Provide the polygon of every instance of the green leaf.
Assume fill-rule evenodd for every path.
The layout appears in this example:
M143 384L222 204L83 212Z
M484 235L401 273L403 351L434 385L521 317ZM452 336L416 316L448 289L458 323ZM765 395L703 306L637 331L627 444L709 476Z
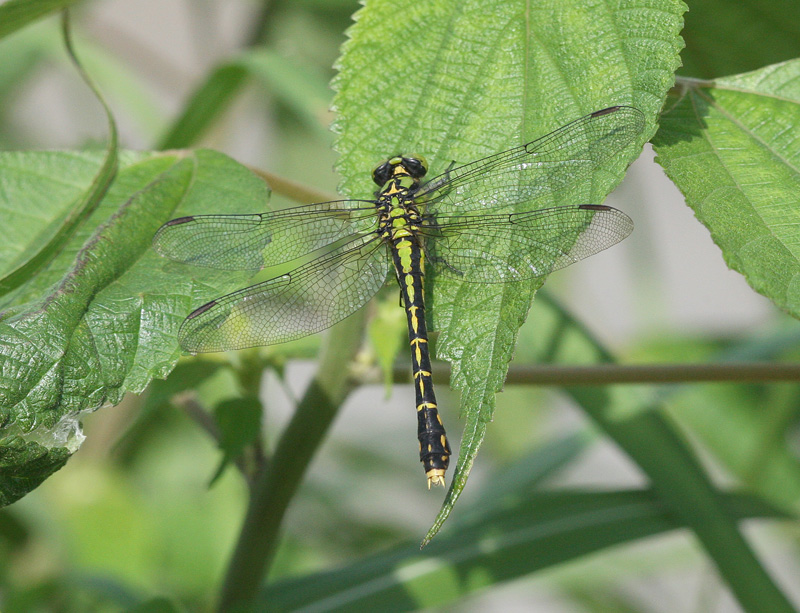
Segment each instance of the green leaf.
M0 39L13 32L49 14L78 3L79 0L9 0L0 6Z
M243 212L268 198L264 184L243 167L224 156L207 150L184 156L122 155L121 169L105 198L87 221L72 236L48 268L5 297L0 310L0 448L20 449L20 439L59 454L73 453L81 442L79 416L107 403L116 404L126 391L141 392L152 378L163 378L171 371L181 354L175 338L179 326L188 312L205 301L244 284L248 275L195 269L162 260L150 248L153 235L163 222L187 212ZM101 158L96 154L44 153L1 153L0 223L9 228L27 228L13 235L0 252L0 268L16 260L21 252L36 249L36 241L65 215L75 198L90 188ZM0 484L14 478L32 484L41 476L40 459L17 454L0 475ZM24 494L23 488L3 493L7 502Z
M797 240L800 224L797 203L800 199L800 152L796 145L796 134L800 119L800 60L794 60L749 73L708 82L685 81L683 96L662 116L661 127L653 143L658 155L657 160L680 189L699 220L708 228L729 267L741 273L752 287L795 317L800 316L800 247Z
M263 408L258 398L246 396L223 401L214 408L214 415L220 432L219 443L220 448L223 452L223 457L216 473L210 482L213 484L219 478L230 463L240 456L246 447L257 439L260 433L260 426Z
M453 603L470 594L588 554L615 545L637 541L647 537L683 527L681 520L667 510L653 491L573 492L532 493L518 490L514 495L496 502L489 512L474 517L468 522L453 521L451 534L443 535L421 553L412 542L336 570L318 573L269 585L262 594L261 605L274 612L309 608L316 611L384 611L421 610ZM750 517L773 517L781 515L753 498L727 494L721 497L726 512L738 519Z
M527 142L587 113L616 104L630 104L654 118L673 80L681 44L679 33L684 5L676 0L614 2L590 5L578 0L540 6L520 1L469 1L457 3L442 0L425 2L371 2L359 12L338 66L340 73L335 80L339 161L343 193L362 198L373 192L368 171L380 160L400 152L423 154L430 161L431 176L444 171L453 160L463 163ZM538 283L476 285L441 279L426 288L432 327L440 332L437 355L453 363L452 386L460 391L465 427L452 486L429 538L445 520L463 487L494 410L494 396L503 383L516 338ZM613 159L585 187L581 202L601 202L655 128L651 123L638 143Z
M370 341L375 351L378 363L384 376L384 382L387 398L391 390L393 379L393 369L395 361L398 355L407 344L407 325L404 311L398 307L396 300L381 300L377 306L377 312L370 322L368 333Z
M0 506L5 506L17 500L40 485L49 476L64 466L72 450L66 447L56 446L49 447L34 441L28 441L20 436L11 436L0 439Z
M681 54L683 65L678 73L701 78L713 78L752 70L771 64L788 60L800 56L800 5L794 0L751 0L733 3L726 0L704 0L691 3L691 9L686 15L683 35L687 46Z
M71 39L68 15L65 11L62 22L64 40L70 59L85 83L92 91L103 109L107 122L109 137L103 164L97 172L92 182L91 188L82 193L74 205L69 207L65 216L54 226L48 228L49 235L41 236L30 245L35 245L35 249L24 251L21 256L9 266L10 270L0 278L0 296L18 287L46 266L58 253L96 208L108 189L117 170L118 162L117 156L118 150L117 128L111 111L100 92L82 66L74 51Z
M760 387L740 385L701 385L689 387L669 403L670 411L681 423L689 426L716 458L752 492L787 510L796 509L800 496L800 464L796 452L787 441L792 440L797 419L798 393L796 385L785 384Z

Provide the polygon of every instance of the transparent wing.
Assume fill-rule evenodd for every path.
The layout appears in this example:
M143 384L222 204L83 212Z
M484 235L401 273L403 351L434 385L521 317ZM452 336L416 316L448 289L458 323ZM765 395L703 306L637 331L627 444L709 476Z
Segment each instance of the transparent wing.
M296 207L262 214L240 215L208 215L183 217L166 222L156 233L153 240L153 248L164 257L202 267L226 270L256 270L290 261L352 235L374 229L377 219L373 202L362 200L341 200Z
M450 217L441 215L437 217L438 225L424 225L425 251L430 265L439 273L457 277L467 282L492 283L518 281L545 276L551 272L593 255L621 241L631 233L633 224L629 217L617 209L603 205L575 205L511 214L481 215Z
M459 167L451 169L422 186L415 198L418 202L427 203L428 213L464 213L473 210L500 209L534 201L556 193L563 193L580 183L591 180L593 171L605 161L626 147L643 131L645 124L644 114L632 107L616 106L587 115L529 143Z
M329 255L315 259L289 273L227 295L203 305L188 316L180 329L178 338L182 348L190 352L214 352L287 342L325 329L342 320L367 302L384 284L390 266L386 248L376 235L360 237L340 247Z

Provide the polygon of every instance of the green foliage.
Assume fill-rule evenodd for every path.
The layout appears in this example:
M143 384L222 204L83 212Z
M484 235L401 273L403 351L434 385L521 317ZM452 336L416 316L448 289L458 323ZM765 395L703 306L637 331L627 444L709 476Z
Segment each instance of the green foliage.
M97 172L90 188L86 189L78 200L72 204L57 226L48 229L48 234L39 237L20 253L0 280L0 295L4 295L20 286L52 262L66 245L74 233L93 212L105 195L118 169L118 138L116 125L111 111L94 83L78 62L73 49L67 13L64 12L63 29L66 49L79 71L83 79L97 97L105 113L109 132L108 144L103 164Z
M224 156L207 150L184 156L126 156L102 203L67 241L45 271L34 276L4 298L0 329L6 341L0 350L1 369L17 376L3 379L3 441L14 445L15 454L5 456L3 481L36 485L42 480L43 451L37 445L21 453L19 437L59 450L51 471L63 466L63 454L80 446L78 417L107 403L118 404L125 392L141 392L153 378L164 378L176 364L180 353L174 340L178 327L191 305L230 290L246 280L246 275L208 273L193 281L150 251L152 236L162 223L186 210L242 210L253 202L266 202L265 186L245 169ZM90 153L1 153L5 227L22 227L16 216L24 216L28 231L7 244L2 259L7 268L47 242L82 193L93 191L93 176L102 159ZM17 486L12 494L4 491L8 503L25 493Z
M243 455L246 449L258 439L262 414L262 405L258 398L245 396L239 398L235 398L221 402L214 407L214 415L220 432L219 439L220 447L223 453L219 468L211 482L216 481L231 462Z
M432 542L424 558L414 543L405 543L391 550L359 561L343 568L276 583L265 590L261 606L272 610L289 611L313 605L321 610L354 611L365 610L419 610L443 605L484 589L500 581L510 580L634 538L643 538L681 527L672 514L665 510L654 491L560 492L533 494L514 484L514 489L493 500L493 507L471 515L466 521L453 520L453 532ZM752 500L730 496L721 502L727 514L738 520L773 513L768 508Z
M589 386L566 385L563 396L582 409L603 434L583 432L558 439L538 424L527 389L499 398L507 410L494 410L513 357L517 363L594 364L618 361L611 350L544 292L525 321L541 282L479 285L427 275L426 299L436 355L452 365L451 385L460 400L463 434L451 486L420 552L416 542L434 510L431 496L414 500L420 481L410 444L394 460L393 441L413 434L375 435L384 411L370 406L369 444L344 446L330 430L349 392L372 379L377 363L389 385L395 359L408 360L395 291L372 311L371 350L363 351L366 309L332 329L320 352L313 338L272 349L181 360L176 331L192 308L250 282L249 275L190 267L162 260L149 247L159 225L180 215L263 212L271 195L262 180L231 158L209 149L178 150L224 134L252 90L272 121L280 160L299 159L296 175L306 183L322 184L330 94L325 84L340 33L329 26L347 21L354 2L264 3L246 47L212 63L170 122L125 63L88 37L77 41L77 54L101 85L96 89L72 50L66 20L63 34L72 63L104 108L100 88L148 134L162 134L151 152L118 151L115 119L108 108L106 150L0 151L0 423L0 507L22 499L67 462L85 440L80 421L89 413L144 391L102 414L133 412L110 443L118 451L106 467L91 450L96 433L56 480L0 513L0 599L2 610L149 611L236 610L255 600L263 610L404 610L448 605L504 582L550 568L552 577L591 553L687 528L745 611L791 611L791 606L740 532L743 519L791 517L800 498L800 464L791 443L800 405L796 385ZM798 39L794 3L692 4L685 31L684 73L717 80L675 79L685 5L678 0L534 3L513 0L370 1L357 11L336 65L333 102L341 191L347 197L368 198L374 191L369 172L379 160L400 152L423 154L432 174L531 140L589 112L617 104L636 106L648 120L640 139L602 166L565 203L601 203L651 136L661 164L734 269L757 291L797 319L798 229ZM22 30L0 44L0 102L10 105L44 61L55 59L55 28L22 28L73 2L11 0L0 5L0 38ZM790 321L760 337L638 339L638 351L651 359L796 360L800 335ZM614 441L649 482L641 489L546 489L546 483L606 439ZM583 575L568 597L586 610L641 609L617 589L618 575L593 583ZM296 399L286 364L320 354L320 364L307 390ZM697 457L696 444L751 494L721 492ZM473 492L464 486L487 431L497 436L478 462L494 474ZM296 409L287 426L274 420L275 384L263 372L273 371ZM36 550L65 550L66 570L38 576ZM0 115L0 142L29 144L6 112ZM312 190L274 180L286 196L305 199ZM516 460L492 467L492 443ZM487 428L492 419L509 423L508 434ZM418 526L396 521L398 511L418 518ZM433 541L464 491L465 501ZM234 545L244 497L248 510ZM327 439L325 458L307 470ZM202 432L186 429L187 414Z
M393 380L393 374L392 370L396 359L406 344L407 336L407 325L404 311L388 300L379 302L377 312L372 320L368 331L370 340L375 351L378 364L383 372L387 395L390 393Z
M723 507L717 490L713 485L692 451L670 421L663 416L665 407L653 391L636 386L585 386L565 388L587 413L637 464L650 480L654 489L680 520L690 526L741 602L752 608L756 603L772 610L789 610L789 605L784 596L774 587L742 537L735 518ZM570 321L570 317L550 301L539 298L538 306L550 307L537 314L541 321L546 318L567 320L569 326L550 347L552 360L578 364L587 359L596 362L612 360L609 352L584 330Z
M4 506L14 502L37 487L48 477L66 464L71 450L67 447L47 440L45 446L35 441L27 441L22 437L11 434L3 438L0 453L0 505Z
M727 264L742 274L753 288L796 317L800 316L800 248L797 243L800 215L796 206L800 182L800 152L797 147L795 131L800 119L800 60L794 60L746 74L720 79L712 83L687 82L685 93L662 117L660 130L654 143L661 164L682 192L698 218L710 231L713 239L721 248Z

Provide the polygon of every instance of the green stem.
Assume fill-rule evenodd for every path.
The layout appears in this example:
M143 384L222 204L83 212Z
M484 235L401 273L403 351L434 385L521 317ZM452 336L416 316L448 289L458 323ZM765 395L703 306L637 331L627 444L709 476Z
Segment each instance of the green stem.
M652 364L638 364L630 365L609 363L580 366L548 365L523 365L510 367L505 382L510 385L554 385L565 386L611 384L656 384L712 382L751 383L780 382L800 382L800 363L760 362L721 362L717 363ZM449 364L436 362L434 380L445 384L450 378ZM398 365L393 368L393 380L397 383L409 383L409 371L406 365Z
M241 610L253 601L274 557L279 541L280 528L288 506L295 494L308 466L327 433L342 403L356 384L351 377L343 376L343 365L351 363L361 345L366 315L363 309L331 329L320 362L319 370L299 404L291 421L282 435L269 468L257 476L239 538L229 566L221 594L218 611Z
M300 183L292 181L281 176L270 172L253 167L249 167L252 172L262 178L267 183L274 194L279 194L297 202L304 203L314 203L335 200L337 196L333 194L312 188Z

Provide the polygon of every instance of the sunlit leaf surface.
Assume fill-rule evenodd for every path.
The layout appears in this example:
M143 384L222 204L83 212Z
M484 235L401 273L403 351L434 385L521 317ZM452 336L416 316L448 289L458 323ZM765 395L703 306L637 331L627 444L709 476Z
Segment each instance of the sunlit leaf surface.
M632 105L651 118L659 110L678 64L683 6L679 1L621 2L591 5L576 0L551 4L534 4L518 1L408 3L399 20L393 3L370 3L358 13L340 62L335 104L343 193L355 197L366 197L372 192L368 170L391 154L416 153L428 158L432 176L446 169L451 162L464 163L527 142L585 114L616 104ZM434 532L450 511L463 486L494 410L494 395L502 386L519 329L539 282L477 285L439 278L432 279L427 292L432 328L440 333L436 353L453 364L452 386L460 391L464 430L453 483ZM613 158L570 195L570 203L554 200L553 204L599 203L620 180L625 168L654 129L652 123L633 146ZM414 40L414 45L397 45L404 40Z
M0 305L0 501L7 504L20 497L62 464L81 442L79 415L119 401L126 391L141 392L152 378L167 376L181 355L175 339L179 324L193 307L246 281L247 274L199 272L164 261L151 250L152 236L162 223L188 209L196 212L243 211L266 206L267 191L263 183L238 164L220 154L201 151L186 157L123 155L122 167L109 193L87 222L77 230L48 268L5 297ZM102 158L97 154L45 152L0 154L0 220L4 227L26 228L26 232L11 233L0 249L0 267L9 266L47 234L89 186Z
M662 117L660 130L653 142L658 155L657 160L680 189L699 220L708 228L729 267L741 273L753 288L796 317L800 315L800 142L800 59L712 82L686 82L682 97L671 105Z

